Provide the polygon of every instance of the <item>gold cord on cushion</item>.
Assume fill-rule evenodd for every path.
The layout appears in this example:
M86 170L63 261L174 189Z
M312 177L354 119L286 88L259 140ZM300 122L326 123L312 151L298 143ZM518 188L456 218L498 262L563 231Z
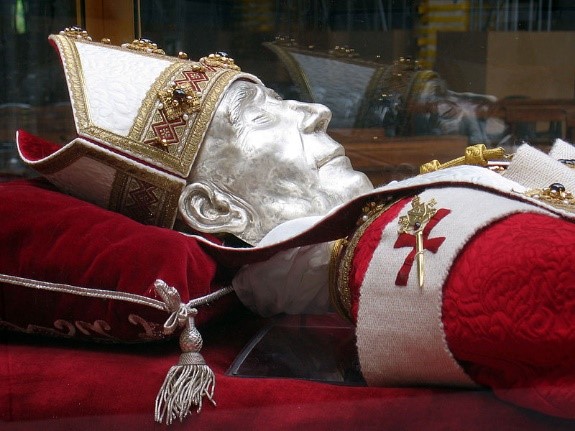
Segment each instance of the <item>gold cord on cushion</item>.
M464 156L452 160L441 164L438 160L434 160L425 164L420 167L420 173L426 173L455 166L466 165L473 165L486 167L490 165L490 161L501 161L501 163L494 164L504 166L506 162L511 156L506 154L504 149L500 147L492 149L488 149L484 144L477 144L466 148Z
M352 300L349 284L349 279L356 247L359 241L367 229L377 218L397 201L390 196L383 202L377 202L371 201L366 203L362 209L362 215L358 221L356 230L349 236L334 242L332 248L329 269L329 283L330 299L335 309L340 315L353 323L353 317L351 311Z

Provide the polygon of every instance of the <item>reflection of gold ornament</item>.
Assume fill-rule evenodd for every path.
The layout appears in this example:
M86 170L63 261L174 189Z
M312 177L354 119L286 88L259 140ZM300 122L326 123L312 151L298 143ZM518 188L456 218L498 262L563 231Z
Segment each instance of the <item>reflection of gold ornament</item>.
M293 38L291 38L287 36L281 35L279 35L275 37L274 43L284 46L289 47L297 47L298 45L297 41Z
M60 35L64 35L72 38L83 39L90 41L92 40L87 31L77 26L72 26L74 27L68 27L66 28L62 31L60 31Z
M141 38L133 40L134 41L130 43L126 43L121 45L123 47L131 50L140 51L148 53L152 53L156 54L165 55L165 51L159 48L155 43L148 39Z
M574 195L566 190L563 184L559 183L552 183L549 187L541 189L532 189L525 192L526 196L534 198L549 204L553 206L571 211L575 210L575 199Z
M224 68L233 70L240 71L240 67L236 65L233 58L229 57L227 53L223 52L217 52L210 55L206 57L202 57L199 61L207 66Z
M172 83L169 87L163 90L158 93L158 98L160 101L159 109L164 111L167 121L172 121L180 117L187 122L189 114L200 111L200 95L188 84L179 85Z
M411 71L409 72L421 70L420 64L418 60L415 60L410 57L400 57L399 59L394 61L392 66L393 70L395 76L402 76L404 72Z
M419 62L409 57L400 57L399 59L394 61L390 68L391 73L388 79L388 86L387 91L393 94L401 94L405 96L410 83L415 73L421 70Z
M406 216L401 216L399 219L399 233L407 233L415 236L416 242L416 255L418 270L418 279L419 287L423 289L424 275L424 257L423 230L427 224L437 211L438 210L434 207L436 203L435 199L431 199L427 204L420 201L420 197L416 195L411 202L412 208L408 212Z
M329 50L329 54L338 57L351 58L355 58L359 57L359 54L354 49L347 46L335 46L333 50Z

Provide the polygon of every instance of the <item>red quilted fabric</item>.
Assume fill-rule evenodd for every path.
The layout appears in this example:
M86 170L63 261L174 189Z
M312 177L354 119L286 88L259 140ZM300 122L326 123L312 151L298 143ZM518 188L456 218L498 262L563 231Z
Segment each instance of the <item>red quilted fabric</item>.
M444 290L443 320L450 349L474 380L492 388L500 398L553 415L575 419L575 224L541 215L529 214L518 214L509 217L475 236L455 263Z

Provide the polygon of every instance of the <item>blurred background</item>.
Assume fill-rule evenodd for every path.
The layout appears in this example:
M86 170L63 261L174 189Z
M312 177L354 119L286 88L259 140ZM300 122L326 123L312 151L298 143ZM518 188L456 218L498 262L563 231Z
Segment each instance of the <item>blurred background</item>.
M379 183L416 174L421 164L433 159L445 161L463 154L468 145L482 143L489 147L504 146L510 152L524 141L546 150L556 138L572 141L575 114L575 2L564 0L337 0L173 0L4 0L0 1L0 72L4 79L0 91L0 175L3 179L30 174L19 162L14 143L15 131L20 128L63 145L76 135L66 84L56 55L47 42L48 35L74 25L84 27L96 41L105 37L118 45L143 36L155 42L170 56L184 50L192 60L217 51L226 51L243 70L255 74L285 98L324 103L334 112L329 132L344 145L354 165Z

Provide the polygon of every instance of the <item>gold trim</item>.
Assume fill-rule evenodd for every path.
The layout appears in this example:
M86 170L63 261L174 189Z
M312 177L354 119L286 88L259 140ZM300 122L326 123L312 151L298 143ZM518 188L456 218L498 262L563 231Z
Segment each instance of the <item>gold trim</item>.
M173 227L177 215L179 198L185 184L172 181L167 178L152 174L146 175L140 175L144 171L127 173L124 171L118 170L114 179L110 196L109 209L126 215L133 219L145 224L149 224L169 228ZM128 196L135 181L139 187L142 182L155 187L153 194L156 197L157 201L154 205L140 211L130 209Z
M381 202L367 202L362 209L363 214L358 221L358 226L354 232L346 238L340 239L334 243L332 250L329 267L329 280L330 298L335 309L341 316L353 323L353 317L351 311L351 291L349 285L349 281L350 273L356 248L358 244L365 232L378 217L396 203L400 200L389 197L385 203Z
M153 108L158 102L158 94L169 85L173 78L178 75L182 68L178 62L174 62L165 69L148 90L145 96L138 114L135 119L131 129L128 134L128 139L132 140L135 144L143 144L142 140L145 135L146 130L145 129L150 127L150 122L154 115ZM121 145L121 142L112 141L116 145Z
M332 245L329 266L329 295L331 304L339 315L351 321L351 314L349 309L345 307L346 300L341 297L347 297L349 300L349 289L344 290L344 292L340 292L339 289L338 277L339 273L338 269L341 261L341 254L348 244L348 237L337 240ZM350 300L346 302L350 304Z
M76 49L74 39L64 36L59 36L53 35L49 37L57 44L63 63L66 79L68 84L71 101L74 112L76 127L78 132L83 128L88 126L90 122L86 108L87 104L82 92L83 82L82 70L77 70L78 73L69 73L68 68L79 64L80 60ZM90 43L88 40L84 42Z

